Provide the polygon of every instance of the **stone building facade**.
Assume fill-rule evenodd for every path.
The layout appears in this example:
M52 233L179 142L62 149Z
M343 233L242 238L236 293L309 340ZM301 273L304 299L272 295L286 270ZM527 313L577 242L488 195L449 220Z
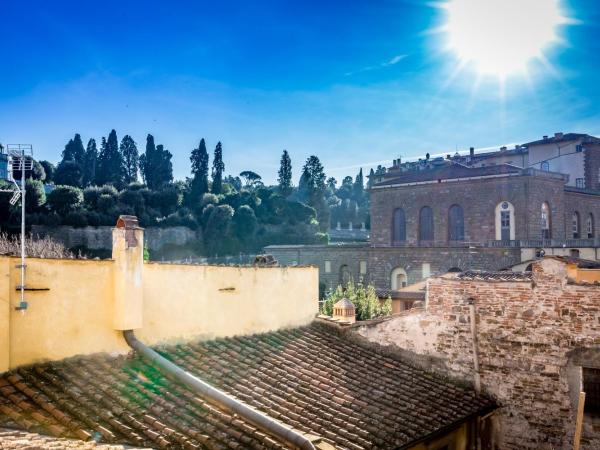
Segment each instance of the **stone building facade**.
M597 259L600 240L596 222L600 216L600 192L567 186L568 175L536 169L522 169L508 164L478 167L449 163L440 166L388 175L370 188L371 219L370 242L363 244L339 244L324 246L271 246L264 249L284 265L309 264L319 266L322 287L331 290L346 279L365 280L382 289L397 289L404 283L411 284L447 271L482 270L499 270L544 253Z
M387 320L357 327L358 333L371 341L396 347L411 355L414 363L472 384L478 375L483 391L491 395L502 407L494 418L496 432L495 449L572 449L579 391L587 390L582 449L600 449L600 394L600 285L577 282L578 277L570 277L568 264L555 258L544 258L533 265L533 271L528 273L476 273L470 272L431 278L428 282L426 308L413 310ZM475 334L472 330L471 318L475 316ZM479 371L476 375L475 357L478 361Z

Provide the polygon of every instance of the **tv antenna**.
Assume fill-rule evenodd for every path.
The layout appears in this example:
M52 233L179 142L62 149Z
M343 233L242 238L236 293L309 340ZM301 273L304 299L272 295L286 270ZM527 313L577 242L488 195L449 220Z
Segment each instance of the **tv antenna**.
M16 189L0 189L0 192L12 192L13 194L9 202L13 207L21 198L21 234L20 238L21 248L21 259L20 263L17 267L21 272L21 284L17 287L20 292L20 304L14 309L24 312L27 308L27 303L25 300L25 272L26 266L25 261L26 253L25 249L26 245L25 213L26 197L26 171L31 171L33 168L33 154L32 145L28 144L8 144L5 151L0 145L1 156L7 163L6 179L14 184ZM17 183L14 177L15 172L20 172L20 183Z

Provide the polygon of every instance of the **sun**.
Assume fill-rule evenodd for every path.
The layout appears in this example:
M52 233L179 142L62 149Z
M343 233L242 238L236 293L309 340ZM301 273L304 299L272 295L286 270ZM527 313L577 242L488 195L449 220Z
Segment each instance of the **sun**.
M480 75L492 75L503 79L518 72L527 73L527 66L534 60L545 61L544 51L560 41L558 30L560 26L569 22L561 11L559 0L450 0L440 5L445 12L445 22L441 29L446 37L447 50L455 54L461 66L472 66Z

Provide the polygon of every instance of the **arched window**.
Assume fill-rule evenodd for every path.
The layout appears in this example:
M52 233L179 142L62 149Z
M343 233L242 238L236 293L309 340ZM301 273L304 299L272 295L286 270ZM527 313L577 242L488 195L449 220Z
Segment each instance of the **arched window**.
M575 240L576 239L580 238L580 220L579 213L575 211L572 216L572 236Z
M515 218L514 207L510 202L504 201L496 205L495 214L495 234L496 240L506 241L515 239Z
M543 202L541 208L541 231L542 239L551 239L551 219L550 208L547 202Z
M449 210L448 227L448 237L450 241L460 241L464 240L464 217L463 210L461 206L456 204L451 206Z
M593 214L589 213L587 220L586 225L587 238L590 239L594 238L594 219Z
M419 241L434 241L434 227L433 212L430 206L425 206L420 210L419 219Z
M392 243L401 243L406 241L406 225L405 214L403 209L399 208L394 211L393 219L392 232Z
M392 290L397 290L407 286L407 276L406 271L402 268L399 267L394 269L391 273L391 279L390 281Z
M351 272L348 266L348 265L343 264L340 268L339 275L339 280L341 285L345 288L348 283L352 280L352 277Z

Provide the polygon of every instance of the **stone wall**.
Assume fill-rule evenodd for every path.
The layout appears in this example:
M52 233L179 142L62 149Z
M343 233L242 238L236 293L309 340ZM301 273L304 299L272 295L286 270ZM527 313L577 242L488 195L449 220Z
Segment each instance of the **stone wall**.
M416 247L395 247L381 248L371 247L366 244L344 245L286 246L270 246L265 248L265 252L272 254L281 265L318 265L320 282L325 284L327 289L334 289L340 282L343 268L348 269L353 280L365 280L372 283L379 288L391 288L391 274L394 269L403 268L407 274L409 284L419 282L428 276L427 271L432 275L442 274L453 268L462 269L499 270L521 261L521 252L518 248ZM361 261L367 273L361 273ZM328 264L330 271L326 271Z
M600 286L572 284L566 280L566 264L548 257L534 265L532 279L515 281L464 279L448 276L429 279L427 311L419 311L370 326L358 327L358 333L373 342L395 346L429 359L428 368L470 383L474 378L473 349L468 302L471 298L475 302L479 361L482 389L495 398L502 407L497 414L499 449L571 449L578 394L582 387L581 366L600 367ZM599 432L594 430L589 419L585 425L583 449L600 448Z
M64 243L66 247L85 247L93 250L112 249L112 227L108 226L73 228L69 226L47 227L33 224L31 233L41 237L48 236L60 242ZM150 250L159 251L166 245L172 245L181 246L186 245L195 241L201 237L201 231L181 226L164 228L154 227L150 227L145 230L145 242Z

